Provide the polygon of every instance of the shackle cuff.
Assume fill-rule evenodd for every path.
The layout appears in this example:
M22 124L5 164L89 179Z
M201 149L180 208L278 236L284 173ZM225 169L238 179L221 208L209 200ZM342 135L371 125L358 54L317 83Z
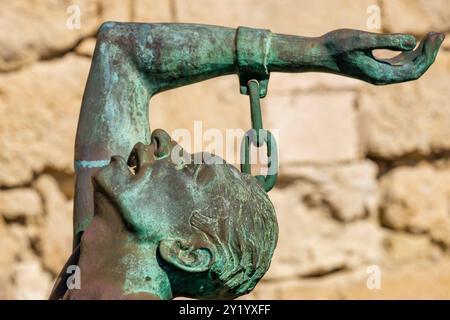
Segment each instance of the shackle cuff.
M239 76L240 88L240 93L248 95L248 89L247 82L253 79L258 80L260 87L259 94L261 98L265 97L267 93L268 84L270 73L267 66L269 53L270 51L271 34L270 30L260 29L256 29L245 27L239 27L236 32L236 52Z

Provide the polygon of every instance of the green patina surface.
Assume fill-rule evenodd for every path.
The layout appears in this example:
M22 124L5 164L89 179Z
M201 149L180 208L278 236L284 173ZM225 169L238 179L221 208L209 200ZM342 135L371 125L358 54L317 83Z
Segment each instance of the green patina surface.
M242 27L237 29L216 26L189 24L152 24L107 22L100 29L82 104L75 145L76 191L74 214L75 252L70 262L77 260L82 272L82 290L64 290L64 269L52 296L69 299L90 298L153 298L170 299L176 296L187 296L197 298L233 298L251 291L267 270L277 241L278 230L274 209L264 190L269 190L276 181L276 168L266 177L251 177L249 166L244 163L242 172L227 164L189 163L190 155L182 161L167 155L182 149L162 130L150 131L148 102L156 93L223 75L238 74L241 94L252 93L252 129L263 129L258 100L267 95L270 72L326 72L355 78L377 85L382 85L418 79L434 61L444 36L437 33L429 33L417 48L414 36L403 34L386 35L346 29L332 31L320 37L306 37L278 34L269 31ZM388 49L402 52L397 57L383 60L372 56L373 49ZM243 145L244 159L248 159L249 141L264 144L247 137ZM267 156L276 155L276 150L268 146Z

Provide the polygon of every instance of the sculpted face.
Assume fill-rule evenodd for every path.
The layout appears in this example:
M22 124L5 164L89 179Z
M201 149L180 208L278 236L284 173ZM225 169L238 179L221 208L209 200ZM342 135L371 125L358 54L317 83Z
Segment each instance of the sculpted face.
M212 246L204 234L192 226L191 221L194 212L208 208L213 209L218 200L223 199L222 184L240 180L241 176L237 169L226 164L186 163L187 158L173 156L172 152L180 155L181 147L171 140L167 133L161 130L154 130L151 145L136 144L127 160L119 156L114 156L109 164L94 176L95 200L95 213L92 223L82 236L79 266L82 271L82 290L71 290L65 297L72 299L101 299L156 298L146 293L159 291L155 288L169 282L167 276L154 272L161 269L157 261L158 249L164 258L181 270L189 272L202 272L208 270L214 260ZM159 298L168 299L172 297L158 295ZM165 245L161 248L161 240Z
M159 240L165 238L169 233L173 236L190 237L195 233L190 226L189 220L193 211L210 203L220 194L220 185L230 179L239 179L239 173L236 168L229 165L217 164L206 164L201 157L194 162L194 155L184 158L179 154L184 150L175 142L171 141L169 136L163 130L157 130L152 134L153 140L151 145L136 144L131 153L128 160L118 156L113 157L110 164L94 176L95 186L96 191L101 193L118 208L128 229L142 239L151 240Z

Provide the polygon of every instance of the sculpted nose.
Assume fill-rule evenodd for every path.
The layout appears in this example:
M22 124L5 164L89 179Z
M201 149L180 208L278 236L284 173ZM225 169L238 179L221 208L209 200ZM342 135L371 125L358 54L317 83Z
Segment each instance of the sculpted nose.
M161 129L157 129L152 132L151 138L152 144L153 144L155 148L155 152L154 153L157 159L163 158L169 155L175 143L173 142L171 138L167 132Z

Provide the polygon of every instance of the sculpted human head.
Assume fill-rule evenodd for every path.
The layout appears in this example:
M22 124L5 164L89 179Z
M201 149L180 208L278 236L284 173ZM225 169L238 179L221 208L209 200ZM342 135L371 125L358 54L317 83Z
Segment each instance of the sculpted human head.
M118 156L113 157L110 164L94 176L96 212L93 223L81 238L86 247L85 252L104 251L105 259L116 266L115 281L123 290L133 294L146 291L145 282L168 280L172 296L184 296L196 298L233 298L251 291L267 270L277 241L278 229L274 209L264 190L254 178L241 172L218 157L206 154L189 155L162 130L155 130L152 135L152 143L148 145L137 143L127 160ZM165 276L157 275L156 269L164 271Z

